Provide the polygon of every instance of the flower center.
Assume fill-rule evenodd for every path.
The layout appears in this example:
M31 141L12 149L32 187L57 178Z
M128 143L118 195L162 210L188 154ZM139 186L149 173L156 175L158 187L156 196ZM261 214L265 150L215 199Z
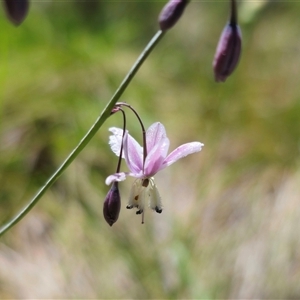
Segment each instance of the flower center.
M142 183L143 188L144 187L148 187L149 183L149 179L147 178L143 180Z

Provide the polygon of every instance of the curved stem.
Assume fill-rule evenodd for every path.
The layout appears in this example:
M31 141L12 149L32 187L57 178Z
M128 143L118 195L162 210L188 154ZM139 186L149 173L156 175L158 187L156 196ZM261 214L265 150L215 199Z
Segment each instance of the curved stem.
M145 163L145 160L147 156L147 152L146 135L146 131L142 121L139 115L135 109L130 105L124 102L120 102L115 105L122 106L124 106L130 109L134 113L138 120L140 124L142 129L143 143L143 163ZM144 169L144 166L143 167Z
M123 144L126 128L126 116L124 111L120 108L121 113L122 111L123 119L123 131L121 144L119 157L118 162L116 173L119 173L120 171L122 159L123 153Z
M45 184L24 208L14 217L0 228L0 236L1 236L20 221L36 204L45 193L53 184L74 160L79 154L87 145L110 115L113 108L115 104L119 99L141 66L148 56L158 43L164 35L163 31L159 30L150 41L147 45L134 64L104 109L100 115L83 138L57 170L49 179Z

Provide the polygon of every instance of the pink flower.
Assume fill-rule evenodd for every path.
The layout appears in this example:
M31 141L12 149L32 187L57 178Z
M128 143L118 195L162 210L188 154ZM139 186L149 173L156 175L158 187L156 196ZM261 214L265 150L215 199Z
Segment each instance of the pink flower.
M194 142L183 144L177 148L168 155L169 145L169 141L164 126L158 122L150 126L146 133L146 142L147 156L144 155L144 150L134 138L126 130L123 143L123 156L129 169L129 172L116 173L107 177L106 182L107 186L113 182L125 180L127 175L137 178L132 187L129 202L127 208L137 207L138 209L137 215L144 212L145 199L148 198L150 207L158 213L162 213L162 207L161 198L155 185L153 176L158 172L169 166L178 160L190 154L200 151L204 145L199 142ZM123 129L113 127L108 130L113 133L110 137L109 143L113 152L119 157L122 140Z

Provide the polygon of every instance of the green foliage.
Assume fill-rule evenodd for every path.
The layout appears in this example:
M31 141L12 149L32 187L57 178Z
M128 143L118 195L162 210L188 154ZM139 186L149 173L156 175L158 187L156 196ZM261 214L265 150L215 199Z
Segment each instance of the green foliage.
M188 157L157 176L156 181L163 199L165 209L161 215L147 211L144 225L140 225L140 218L124 208L132 181L128 180L120 185L122 196L122 208L118 222L111 229L102 218L103 201L109 188L104 183L105 178L116 170L117 158L109 149L107 128L121 125L121 116L114 115L107 121L94 139L34 209L14 228L3 237L0 244L0 298L121 298L148 299L293 298L299 298L300 258L299 230L300 226L299 194L300 104L299 80L300 60L299 20L300 6L295 2L265 2L258 8L241 2L241 24L243 35L243 50L240 65L224 85L213 81L212 61L219 36L226 22L227 3L194 2L190 3L180 21L151 55L121 99L138 109L147 127L156 120L165 124L173 149L181 143L198 140L206 145L200 154ZM0 219L3 224L23 207L72 150L95 120L143 48L158 28L157 17L163 3L138 1L130 2L32 2L28 18L16 29L1 14L0 51ZM133 118L128 120L131 133L136 136L140 134L138 125Z

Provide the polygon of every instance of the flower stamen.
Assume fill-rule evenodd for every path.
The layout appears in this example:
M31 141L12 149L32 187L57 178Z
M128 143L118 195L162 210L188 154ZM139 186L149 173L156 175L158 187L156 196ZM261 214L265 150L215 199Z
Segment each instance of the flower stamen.
M162 209L157 206L156 205L155 210L157 213L162 213Z
M142 185L144 187L148 187L149 183L149 179L147 178L143 180Z

